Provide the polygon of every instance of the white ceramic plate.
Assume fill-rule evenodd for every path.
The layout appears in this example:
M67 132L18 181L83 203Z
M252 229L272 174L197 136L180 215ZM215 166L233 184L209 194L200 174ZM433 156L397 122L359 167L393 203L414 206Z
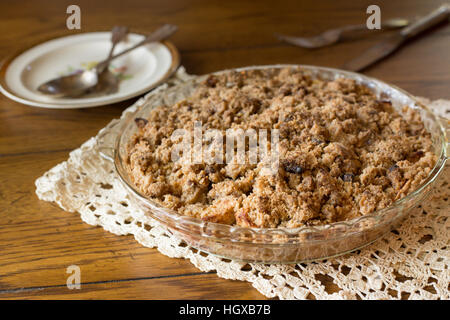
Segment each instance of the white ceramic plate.
M98 96L88 96L77 98L52 98L41 94L35 89L41 84L53 78L79 70L88 68L105 59L111 47L110 32L95 32L78 34L50 40L35 46L5 60L0 70L0 89L3 94L12 99L21 103L38 107L67 109L72 108L80 108L104 105L122 101L143 94L166 80L176 69L179 65L179 54L176 48L168 41L153 43L139 48L113 61L110 68L120 79L119 90L115 93ZM117 53L141 41L145 36L137 34L129 34L127 41L117 45L115 52Z

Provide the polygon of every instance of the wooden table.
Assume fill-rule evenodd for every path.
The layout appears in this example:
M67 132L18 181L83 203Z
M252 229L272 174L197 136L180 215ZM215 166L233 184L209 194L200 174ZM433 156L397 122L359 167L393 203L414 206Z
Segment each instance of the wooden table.
M135 99L104 107L76 110L50 110L24 106L0 95L0 299L7 298L70 299L74 298L115 299L260 299L265 298L248 283L221 279L212 273L202 273L185 260L168 258L154 249L142 247L130 236L117 236L83 223L78 214L65 212L53 204L37 200L34 181L46 171L67 158L69 152L94 135L113 118L117 118ZM374 1L221 1L163 1L109 0L105 1L76 1L82 12L82 32L108 30L114 25L128 25L132 31L148 32L164 22L176 23L180 28L173 40L181 52L182 63L190 73L201 74L226 68L260 64L297 63L338 67L385 36L380 34L369 38L311 51L280 43L273 37L273 32L310 35L328 28L349 24L364 23L367 17L366 8ZM414 94L431 98L450 98L450 24L436 28L365 73L399 86ZM0 8L0 56L8 55L12 49L27 43L44 33L60 31L69 35L75 32L66 29L66 9L73 1L23 1L1 0ZM407 1L377 1L381 8L382 18L403 17L413 18L427 13L444 1L411 0ZM66 286L66 267L74 264L81 267L81 290L69 290ZM332 292L335 288L333 283L324 282Z

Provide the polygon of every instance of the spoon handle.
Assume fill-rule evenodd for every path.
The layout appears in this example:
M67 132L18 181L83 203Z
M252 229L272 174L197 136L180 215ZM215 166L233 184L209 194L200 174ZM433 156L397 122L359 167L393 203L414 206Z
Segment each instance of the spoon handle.
M149 43L159 41L167 38L177 31L178 27L170 24L165 24L154 32L147 36L140 42L133 46L121 52L116 55L112 56L101 62L97 64L96 69L101 70L106 65L107 65L113 60L139 47Z
M411 38L428 29L447 19L450 15L450 5L443 5L428 15L420 19L414 23L409 26L405 28L401 31L401 35L407 38Z
M372 33L377 30L368 29L366 24L360 24L358 25L350 25L342 27L334 30L340 31L340 37L346 38L350 38L356 35ZM394 18L381 23L381 30L388 30L402 28L407 26L410 22L406 19Z
M115 26L111 31L111 47L106 60L111 60L109 59L113 56L114 50L117 44L125 39L128 34L128 28L124 26ZM109 63L102 63L102 65L101 66L97 66L96 71L97 69L97 73L101 74L108 67Z

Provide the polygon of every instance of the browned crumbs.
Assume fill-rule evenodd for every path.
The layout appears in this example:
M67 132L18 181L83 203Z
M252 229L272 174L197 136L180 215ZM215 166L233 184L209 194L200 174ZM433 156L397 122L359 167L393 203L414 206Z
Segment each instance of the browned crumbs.
M129 142L127 168L134 183L148 197L182 214L218 223L264 228L275 227L293 227L324 224L351 219L386 207L415 189L428 175L436 162L430 134L426 131L418 113L405 106L403 116L396 112L389 101L379 101L371 90L349 79L342 78L332 81L314 79L298 68L285 68L232 72L210 77L200 85L190 97L172 106L160 106L152 110L148 119L135 119L140 132ZM225 132L227 128L279 129L280 168L275 175L261 175L258 164L184 164L171 162L171 153L174 146L170 135L177 129L182 128L193 131L194 121L202 121L203 130L214 128Z

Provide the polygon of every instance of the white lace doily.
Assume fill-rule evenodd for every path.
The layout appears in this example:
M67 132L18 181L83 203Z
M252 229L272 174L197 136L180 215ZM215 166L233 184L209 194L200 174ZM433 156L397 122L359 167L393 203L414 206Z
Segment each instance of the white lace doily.
M71 152L68 160L55 166L36 181L36 193L40 199L57 203L62 209L72 212L79 212L83 221L91 225L101 226L106 230L118 235L133 234L136 240L144 246L157 249L168 257L189 259L196 267L205 272L216 271L219 277L251 282L254 287L267 297L278 297L282 299L402 299L449 299L450 261L449 233L450 227L449 211L450 183L450 166L446 167L441 179L431 196L397 229L367 247L347 255L323 261L292 265L269 265L231 261L197 251L184 243L143 213L129 198L126 191L114 173L113 164L100 157L96 145L96 136L86 142L79 148ZM173 79L150 93L124 112L132 112L150 96L162 91L168 86L191 77L181 68ZM442 116L450 116L450 101L438 100L427 103L434 111ZM323 284L333 281L333 294Z

